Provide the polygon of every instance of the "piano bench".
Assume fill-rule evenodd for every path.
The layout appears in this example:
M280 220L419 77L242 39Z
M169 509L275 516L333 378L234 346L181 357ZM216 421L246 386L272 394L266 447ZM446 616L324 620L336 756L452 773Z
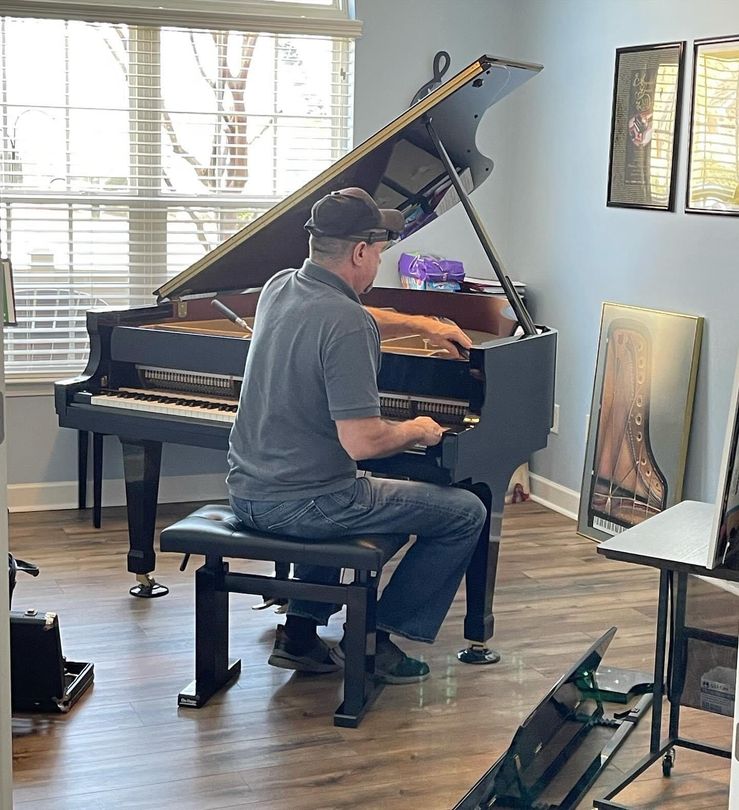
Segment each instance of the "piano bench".
M343 701L334 714L334 725L356 728L384 686L374 679L375 621L378 582L383 566L409 539L405 535L365 535L315 541L245 529L228 506L208 505L163 530L160 539L161 551L204 555L205 561L195 574L195 680L178 696L178 705L199 708L214 694L237 678L240 672L240 660L229 664L229 593L259 594L264 597L305 599L318 602L347 605L344 642L345 654ZM349 569L353 571L352 581L346 584L330 585L289 578L290 563ZM224 557L268 561L276 563L275 577L231 571Z

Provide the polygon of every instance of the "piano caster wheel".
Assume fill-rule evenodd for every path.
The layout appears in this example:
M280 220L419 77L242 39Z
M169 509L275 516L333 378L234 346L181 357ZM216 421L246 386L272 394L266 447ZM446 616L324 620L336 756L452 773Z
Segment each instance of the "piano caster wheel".
M676 757L676 752L674 748L672 748L665 753L662 762L662 772L664 777L671 777L671 772L674 766Z
M139 574L137 577L137 585L129 589L130 595L141 598L156 598L169 594L169 589L165 586L156 582L150 574Z
M469 647L457 653L458 660L464 663L469 664L484 665L497 663L501 657L499 653L494 650L491 650L482 645L472 643Z

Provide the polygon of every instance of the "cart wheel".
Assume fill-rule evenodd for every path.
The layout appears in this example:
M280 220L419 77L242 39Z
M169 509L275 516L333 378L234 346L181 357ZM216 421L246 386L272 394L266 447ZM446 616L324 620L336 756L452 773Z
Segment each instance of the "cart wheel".
M671 749L665 753L662 762L662 772L664 777L670 777L672 769L675 763L676 753L674 749Z

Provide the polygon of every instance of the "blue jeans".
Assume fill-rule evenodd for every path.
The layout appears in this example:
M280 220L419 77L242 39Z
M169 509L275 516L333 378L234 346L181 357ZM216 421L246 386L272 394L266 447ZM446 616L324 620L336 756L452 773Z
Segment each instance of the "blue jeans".
M416 540L399 563L378 602L377 629L427 643L434 640L453 600L474 550L486 517L485 507L478 497L466 490L410 481L360 477L345 489L312 498L288 501L252 501L231 497L232 510L246 526L257 530L317 539L366 534L416 534ZM303 600L290 600L288 613L313 619L324 626L337 607ZM299 578L327 584L337 584L341 571L326 567L297 565L294 574Z

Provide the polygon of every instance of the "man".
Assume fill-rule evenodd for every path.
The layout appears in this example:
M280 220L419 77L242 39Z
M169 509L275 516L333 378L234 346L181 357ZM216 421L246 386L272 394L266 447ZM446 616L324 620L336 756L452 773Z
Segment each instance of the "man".
M376 674L387 683L408 683L428 678L429 666L404 654L389 638L390 634L432 643L461 582L485 519L483 503L469 491L416 482L357 477L357 460L390 456L417 444L436 445L442 438L443 428L428 416L396 423L381 419L377 378L381 358L380 339L411 333L420 334L455 357L472 342L457 326L430 318L363 308L357 295L370 290L377 274L382 250L404 227L400 211L379 209L369 194L356 187L326 195L314 205L306 228L310 234L310 257L299 270L284 270L268 281L259 297L238 412L230 437L228 484L233 511L249 528L315 539L365 533L416 534L417 538L395 570L377 605ZM313 673L337 670L342 656L341 646L332 649L316 634L316 626L326 624L334 607L292 599L284 626L279 626L269 664ZM297 565L296 576L326 583L338 582L338 570Z

